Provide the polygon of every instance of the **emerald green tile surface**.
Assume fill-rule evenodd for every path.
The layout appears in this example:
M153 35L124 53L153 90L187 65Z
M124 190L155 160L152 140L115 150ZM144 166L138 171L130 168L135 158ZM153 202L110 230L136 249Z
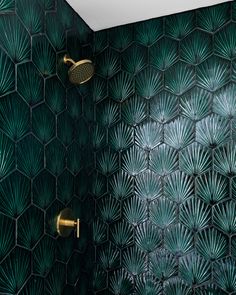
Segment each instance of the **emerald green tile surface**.
M214 6L105 30L94 33L64 0L1 0L0 5L0 26L5 34L0 35L0 241L0 293L16 295L118 294L129 295L232 295L236 294L236 217L236 89L235 36L236 4L229 2ZM70 84L67 73L68 67L63 64L63 55L68 52L73 59L91 58L95 64L95 75L91 81L80 87ZM54 218L64 207L71 207L81 222L80 239L57 237Z
M78 279L84 272L91 273L92 265L88 263L85 269L76 267L86 256L89 240L87 223L91 223L91 215L86 213L95 211L83 207L88 197L88 184L78 189L79 179L85 180L85 176L80 178L78 174L85 175L83 171L85 165L90 138L88 134L89 127L85 104L85 93L68 81L68 67L62 60L67 51L67 46L70 38L79 38L73 50L82 53L82 47L88 48L92 46L87 36L92 36L92 32L64 0L0 0L0 25L1 29L0 44L0 228L0 294L19 295L61 295L71 290L70 295L78 291ZM55 229L55 218L64 207L72 207L78 217L82 218L85 230L81 244L76 244L73 235L67 240L58 239ZM88 287L87 282L82 289L87 292ZM78 30L83 28L80 39ZM76 60L82 56L71 56ZM67 38L68 29L72 32Z

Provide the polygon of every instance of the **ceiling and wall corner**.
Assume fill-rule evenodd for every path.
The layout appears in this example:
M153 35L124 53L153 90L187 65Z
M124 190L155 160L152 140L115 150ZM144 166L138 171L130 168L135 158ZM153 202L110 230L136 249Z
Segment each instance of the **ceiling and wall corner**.
M96 31L117 26L140 21L172 14L191 10L218 4L228 1L222 0L183 0L179 1L165 0L166 1L158 0L146 0L148 1L139 0L135 1L135 5L133 0L124 0L114 1L102 0L98 1L90 0L66 0L72 7L93 30Z

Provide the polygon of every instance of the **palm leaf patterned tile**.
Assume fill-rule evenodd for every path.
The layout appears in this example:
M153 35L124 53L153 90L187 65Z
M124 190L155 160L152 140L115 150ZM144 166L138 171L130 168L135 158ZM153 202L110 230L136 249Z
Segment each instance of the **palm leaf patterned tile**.
M234 295L236 291L236 221L236 151L235 147L236 93L235 33L236 5L232 2L96 32L92 31L64 0L0 0L0 27L3 32L0 37L0 272L0 293L12 295L65 295L69 294L126 295ZM90 58L95 64L95 74L92 80L83 86L74 86L68 80L68 68L62 60L67 51L73 59ZM77 241L73 235L66 239L56 236L55 217L66 206L70 207L81 220L81 237Z
M0 223L1 227L0 250L0 294L28 295L63 294L68 291L75 292L78 277L86 277L76 265L82 265L82 258L87 251L88 237L88 228L85 224L90 223L92 216L87 214L90 210L92 202L88 202L87 209L83 210L88 190L93 191L89 185L87 174L83 171L90 161L85 161L82 155L88 154L90 122L93 114L92 100L84 98L88 95L88 88L71 87L67 79L68 69L66 65L60 65L66 46L80 52L83 46L83 56L92 47L92 43L87 43L92 32L64 0L0 0L0 27L2 27L0 57L0 168ZM79 216L84 210L83 223L83 237L76 246L73 237L62 243L60 238L56 242L55 217L63 207L67 205L72 207ZM91 95L96 102L107 98L107 80L98 76L96 95ZM100 175L95 193L99 196L105 195L107 188L104 188L104 176ZM98 146L100 136L107 142L103 127L99 125L96 142ZM71 41L68 31L76 32L80 44ZM88 260L83 271L91 272L92 264ZM68 268L75 268L67 280L66 263ZM82 292L87 293L87 283L81 287ZM115 109L115 122L120 116L119 111ZM91 110L89 115L87 108Z

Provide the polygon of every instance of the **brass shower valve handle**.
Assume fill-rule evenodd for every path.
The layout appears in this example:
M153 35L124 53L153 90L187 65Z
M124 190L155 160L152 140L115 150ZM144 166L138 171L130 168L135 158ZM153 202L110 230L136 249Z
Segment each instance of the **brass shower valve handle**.
M62 210L58 216L57 217L56 226L58 234L63 237L68 237L75 228L76 231L76 237L79 238L80 230L80 221L79 219L75 220L74 219L73 213L71 209L69 208L65 208L67 209Z

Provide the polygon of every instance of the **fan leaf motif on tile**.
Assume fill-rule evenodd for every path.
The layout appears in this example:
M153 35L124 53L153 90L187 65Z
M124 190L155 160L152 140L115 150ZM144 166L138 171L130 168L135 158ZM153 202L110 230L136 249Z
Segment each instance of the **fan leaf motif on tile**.
M176 221L176 213L177 208L175 203L168 200L169 199L163 198L161 198L156 201L151 203L150 206L150 221L162 229L164 229Z
M230 142L225 145L215 150L214 159L214 169L221 174L225 175L226 176L230 176L235 175L236 171L236 147L234 142Z
M45 282L45 295L56 294L62 294L62 293L65 283L66 274L65 265L59 262L56 262L50 272Z
M130 74L123 71L120 71L119 73L112 78L109 82L109 95L112 99L116 101L121 102L125 100L132 95L133 95L134 91L134 83L133 76Z
M14 90L15 86L15 68L13 63L9 57L1 50L0 51L0 70L1 74L0 83L0 95L3 95L9 92Z
M124 150L130 147L133 143L133 128L121 122L114 127L109 130L109 135L108 142L111 147L115 150L117 151L122 150Z
M228 251L228 241L224 235L223 235L218 231L214 228L210 228L197 233L196 249L198 253L206 259L211 261L216 260L223 257L227 255Z
M138 146L134 146L130 148L130 149L123 153L122 158L122 169L130 175L133 176L137 175L146 169L147 165L147 157L146 153L142 149L137 147Z
M50 110L45 104L41 104L41 105L33 109L32 114L32 129L34 133L43 143L47 143L55 134L55 119L52 112Z
M150 116L155 120L156 120L161 123L165 123L169 121L178 115L178 97L166 91L163 91L154 97L150 99Z
M43 36L38 36L33 38L32 49L32 58L37 67L44 76L49 76L55 73L56 67L56 56L55 52L46 37L42 35ZM51 95L54 92L50 92Z
M107 48L109 49L106 49L100 54L96 57L96 73L99 75L104 76L102 77L107 78L111 77L117 73L120 69L120 57L118 53L114 50Z
M132 278L124 269L120 269L120 270L115 271L112 275L110 279L110 287L114 295L115 294L119 294L128 295L132 293L133 289Z
M158 230L156 226L155 227L152 223L146 222L139 225L136 230L135 244L143 251L149 253L154 251L161 243L161 231Z
M106 271L104 271L101 267L96 265L93 270L92 282L92 286L95 291L97 291L105 288L106 287L107 279L107 275ZM122 279L123 275L121 278Z
M98 262L101 267L105 270L108 270L113 269L119 265L119 263L120 253L116 247L115 247L110 243L105 243L107 244L103 244L98 250Z
M33 250L33 267L34 273L44 276L49 272L53 265L55 257L55 251L56 249L54 240L48 236L44 236Z
M236 84L234 83L230 83L218 90L215 94L213 98L213 112L223 117L227 118L231 118L236 116Z
M137 175L135 181L135 194L142 199L146 199L151 200L160 196L162 192L161 183L161 179L154 173L148 170L143 173Z
M146 208L145 203L144 203L139 199L134 197L126 200L125 201L123 205L123 212L125 220L126 220L131 224L136 225L142 222L146 219Z
M178 162L177 152L175 150L168 146L164 144L162 144L157 148L151 151L150 154L150 170L151 170L161 176L164 176L169 174L177 170Z
M182 203L188 199L193 195L194 189L193 179L189 176L182 172L178 171L177 171L173 173L172 173L165 178L164 181L164 195L170 199L170 200L175 202L178 203Z
M179 256L181 256L192 250L193 246L193 235L191 231L190 231L181 224L178 223L169 227L165 230L164 237L164 242L165 248L173 254Z
M131 196L132 196L133 192L133 181L132 176L131 176L123 171L120 171L112 176L112 177L109 181L109 189L112 196L119 200L121 199L122 200Z
M0 267L0 291L4 294L14 294L18 293L18 292L24 284L27 279L30 275L30 253L27 251L21 248L17 247L12 251L2 263Z
M63 1L64 0L61 0L57 1L57 14L60 21L65 29L68 29L72 27L73 26L74 16L74 12L72 8L68 3Z
M107 227L105 223L101 220L97 218L97 219L93 221L92 228L92 238L95 244L100 244L106 241L107 237Z
M23 172L29 177L33 177L37 175L40 171L42 169L43 169L44 164L43 147L35 137L31 135L29 135L20 141L17 147L18 165L19 170Z
M111 47L121 51L127 48L133 41L133 33L132 26L128 25L124 26L122 26L116 27L111 29L109 33L110 45Z
M194 87L188 92L183 95L180 100L180 107L182 115L192 120L200 120L204 118L210 112L211 108L211 96L209 92L205 90L198 87Z
M179 265L180 277L189 285L199 285L211 279L211 264L207 261L194 253L190 253L190 254L180 258Z
M0 35L0 42L2 46L14 62L20 62L24 61L29 60L30 56L30 37L28 33L23 26L16 15L10 14L5 14L7 15L2 15L0 21L0 29L5 33Z
M150 150L154 148L161 143L163 135L162 126L158 123L154 121L149 120L137 126L136 130L135 139L135 143L145 150Z
M182 62L178 62L173 66L168 69L165 73L165 88L174 94L181 95L192 87L195 83L195 70L192 65L186 64Z
M151 271L157 279L161 280L165 280L169 279L177 274L177 263L174 256L166 250L162 248L161 249L153 253L151 253L150 259L151 267Z
M17 93L13 93L1 99L0 110L0 125L2 130L13 140L17 140L24 136L28 131L29 133L30 125L30 111L28 107ZM17 108L15 107L17 104Z
M57 189L58 199L64 203L65 204L69 202L71 200L74 193L74 178L72 174L67 170L64 170L62 174L57 178Z
M151 67L147 68L146 68L137 74L136 79L136 90L137 94L144 98L149 99L157 94L161 89L163 85L163 80L162 73Z
M196 143L193 143L186 148L180 151L180 170L184 172L189 175L200 174L205 172L210 168L211 164L211 155L208 149L207 149Z
M122 113L121 111L123 121L128 124L134 126L142 122L146 117L146 104L145 100L140 97L136 95L126 101L122 104Z
M94 198L98 198L105 194L107 190L107 182L106 177L101 175L101 174L95 172L91 177L91 184L90 191L94 197ZM111 193L112 196L115 196L115 193ZM121 190L122 188L122 183L121 185Z
M27 248L28 249L32 249L43 234L44 232L43 221L44 223L44 216L43 212L35 207L31 206L27 211L22 214L18 220L17 235L18 233L18 244Z
M63 29L63 26L60 21L57 14L52 13L48 13L47 15L46 13L46 33L49 39L56 50L59 51L65 49L65 44L66 42L65 37L65 33Z
M214 171L209 171L209 172L200 176L196 179L196 190L197 196L199 196L205 203L209 204L213 204L217 203L227 197L229 193L229 186L227 178L219 174Z
M196 65L204 61L212 52L212 43L211 36L199 30L196 30L187 37L181 42L180 53L181 56L184 61L188 63Z
M44 15L43 11L38 2L35 3L30 0L20 0L22 1L17 1L16 6L18 15L22 20L25 26L33 36L33 34L41 33L43 29L43 25ZM27 7L27 9L24 8Z
M194 12L186 12L184 13L173 15L166 17L166 35L176 39L181 39L183 38L191 32L194 28L195 16Z
M0 178L3 177L12 170L14 169L15 165L15 148L13 142L6 136L1 132L0 133Z
M135 287L136 293L138 295L161 295L162 291L162 287L159 281L155 279L152 275L148 275L144 274L139 277L137 277L136 284L136 289Z
M69 113L73 120L78 120L82 113L82 97L76 87L72 87L74 88L67 89L67 109Z
M33 184L33 203L43 209L47 208L49 205L53 200L55 196L56 190L56 181L54 177L49 173L46 171L44 171L41 173L34 179Z
M15 223L12 219L7 217L2 214L0 214L0 225L2 229L1 231L0 246L0 262L8 252L14 247L15 241Z
M73 120L67 111L66 111L62 113L57 117L57 135L64 145L67 146L72 142L74 134L74 122Z
M131 243L132 245L133 239L133 231L131 225L124 221L120 221L122 222L117 223L111 228L110 232L111 236L111 240L114 242L117 247L121 248L130 246Z
M74 244L74 240L72 234L71 236L66 239L65 239L61 237L58 238L56 244L55 243L56 249L57 259L65 263L67 263L67 262L71 256L73 252L75 246Z
M212 56L205 61L199 65L198 65L196 70L197 76L197 85L209 91L215 91L222 87L227 83L229 82L230 76L230 63L227 61L216 56Z
M134 35L135 41L145 46L147 46L151 45L159 39L163 34L163 21L160 17L159 19L147 20L149 21L137 23L135 26L135 30Z
M236 24L232 23L223 28L223 29L216 33L215 38L215 52L222 57L230 60L236 57L236 52L235 47L236 49L236 38L234 33L236 28Z
M62 111L65 107L65 90L60 81L55 77L52 78L47 80L46 79L45 94L45 100L48 105L55 114L56 114Z
M30 63L25 63L18 66L17 77L17 89L27 103L32 106L44 99L43 98L44 86L44 82L41 75L36 69L32 62L28 62ZM27 81L27 85L26 83L25 81Z
M119 105L110 100L107 100L97 105L96 109L96 113L97 121L100 125L104 127L108 127L116 123L119 119L120 114L119 113Z
M197 24L200 28L205 30L209 32L213 32L215 31L225 24L230 18L230 11L228 3L226 3L220 6L210 7L203 9L199 10L197 13Z
M0 11L3 12L10 12L14 11L15 5L15 0L1 0L0 3Z
M223 144L229 141L230 135L230 133L229 122L227 121L223 118L219 116L215 115L211 115L207 117L196 123L196 141L207 147L215 147Z
M226 293L225 293L219 288L213 284L209 284L211 285L206 285L195 289L196 291L196 295L226 295Z
M98 211L99 215L103 220L104 221L110 223L116 221L120 218L120 204L116 199L109 196L107 196L98 201Z
M93 100L94 102L98 102L106 98L108 94L107 85L107 81L104 79L97 76L94 76L92 83L92 92ZM74 99L74 103L77 103L77 105L79 101L77 97ZM74 112L74 108L71 108L71 113Z
M165 143L176 149L180 149L183 148L193 142L194 138L194 127L193 123L189 120L184 118L178 118L164 127L166 127L164 133L164 139Z
M55 140L51 141L49 145L47 145L45 153L46 157L46 168L52 173L57 176L58 175L63 171L65 167L66 151L64 147L60 142L58 139L53 139Z
M153 45L151 46L150 51L150 64L157 68L159 70L164 71L176 62L178 58L178 43L175 41L167 38L163 38Z
M107 175L112 173L116 171L118 167L118 154L110 150L106 149L107 150L104 150L97 155L97 168L103 175Z
M231 234L235 234L236 232L236 215L235 217L236 203L233 201L229 201L227 202L223 202L216 205L213 209L213 224L225 233Z
M3 180L0 184L0 192L1 196L0 211L4 213L5 214L15 217L19 216L26 208L29 205L30 201L30 183L29 179L25 177L18 172L13 172L12 174ZM8 193L11 192L10 194Z
M215 262L213 269L214 279L216 283L219 287L225 291L229 292L233 292L236 291L236 279L235 281L236 275L236 265L235 260L230 257L226 258L217 262Z
M127 48L122 54L122 68L126 71L134 75L141 71L146 65L147 57L147 48L137 44L134 44Z
M94 32L94 36L93 49L94 53L97 54L101 52L107 47L108 43L108 32L107 30L104 30L100 31Z
M211 215L210 207L200 200L200 199L196 198L192 198L183 203L180 207L180 222L185 226L191 230L198 231L209 225L210 225Z
M146 262L144 258L143 260L143 252L136 247L130 247L124 252L123 253L123 266L127 271L130 275L136 276L141 274L142 273L146 270Z
M37 276L31 276L29 280L27 282L24 287L19 294L22 295L22 294L27 295L32 295L43 294L44 292L44 279Z
M185 295L190 295L191 293L191 289L184 281L177 277L173 278L172 278L164 283L164 287L165 295Z

